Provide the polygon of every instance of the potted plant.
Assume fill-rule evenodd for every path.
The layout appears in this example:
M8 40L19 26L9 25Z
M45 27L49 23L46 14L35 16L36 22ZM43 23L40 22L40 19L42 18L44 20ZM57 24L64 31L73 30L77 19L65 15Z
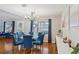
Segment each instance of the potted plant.
M79 47L72 47L73 51L70 53L75 54L79 53Z

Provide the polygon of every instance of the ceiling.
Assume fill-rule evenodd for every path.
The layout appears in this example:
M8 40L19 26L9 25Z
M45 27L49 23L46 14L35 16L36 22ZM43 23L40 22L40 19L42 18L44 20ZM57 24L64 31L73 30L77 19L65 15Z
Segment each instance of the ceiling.
M37 15L41 17L50 17L54 15L58 15L61 14L61 13L65 8L66 5L64 4L65 5L61 4L26 4L28 5L20 4L0 4L0 9L14 14L17 15L24 17L26 14L26 16L30 16L31 14L31 12L35 12L35 15Z

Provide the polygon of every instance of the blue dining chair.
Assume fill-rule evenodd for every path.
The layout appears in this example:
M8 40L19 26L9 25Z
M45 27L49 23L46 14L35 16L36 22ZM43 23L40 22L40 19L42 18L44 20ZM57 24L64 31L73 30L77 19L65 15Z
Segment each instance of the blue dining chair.
M16 38L16 34L13 34L13 38L12 36L13 40L13 54L14 52L15 46L17 46L18 48L18 46L23 44L23 39L18 39Z
M24 48L32 48L32 36L28 35L24 36L23 35L24 43Z
M17 32L17 35L18 43L22 43L23 45L23 34L20 30L20 32Z
M13 34L14 33L9 32L5 32L7 33L4 33L4 36L7 38L11 38Z
M13 37L13 45L15 46L23 44L23 40L18 39L20 40L18 40L16 37L16 34L14 34Z
M40 34L36 40L32 42L34 46L35 44L37 49L37 45L40 45L40 49L43 44L44 36L44 34Z
M18 33L17 31L18 40L22 40L23 38L23 32L19 31Z
M43 33L42 32L38 32L38 36L41 36Z
M33 36L33 32L29 32L30 35Z
M0 35L0 37L4 38L5 36L5 32L1 32Z
M31 54L32 42L32 36L28 35L24 36L23 37L24 41L24 45L25 51L24 49L25 53L29 53L30 52Z

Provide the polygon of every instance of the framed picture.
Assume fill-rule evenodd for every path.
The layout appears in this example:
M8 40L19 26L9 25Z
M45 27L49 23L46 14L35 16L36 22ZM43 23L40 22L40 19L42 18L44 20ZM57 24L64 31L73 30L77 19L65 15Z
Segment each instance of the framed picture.
M78 15L73 15L71 16L70 17L70 27L78 27L79 25L79 19Z
M23 31L24 29L24 22L22 21L17 21L17 31Z
M69 20L70 19L69 21L70 27L79 27L79 7L78 9L79 6L77 5L73 5L70 7L69 18L70 16Z

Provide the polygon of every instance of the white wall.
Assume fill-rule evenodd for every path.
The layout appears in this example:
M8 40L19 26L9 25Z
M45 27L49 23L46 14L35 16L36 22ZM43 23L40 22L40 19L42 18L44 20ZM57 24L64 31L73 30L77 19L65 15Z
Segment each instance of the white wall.
M63 13L62 13L62 20L65 19L65 27L63 28L61 27L63 31L63 37L67 36L68 37L68 39L71 39L72 41L77 42L79 41L79 26L76 26L76 27L70 27L70 20L72 20L75 16L78 16L78 19L79 19L79 5L70 5L70 18L69 18L69 8L67 4L66 9L63 11ZM77 19L76 17L74 20ZM73 16L71 17L71 16ZM64 17L64 18L63 17ZM73 18L72 17L73 17Z
M52 16L52 41L54 44L55 40L55 39L59 29L61 29L61 15L57 15L57 17L56 15L54 19Z
M75 26L77 27L71 27L69 28L68 37L72 40L76 42L79 42L79 26ZM71 13L70 11L70 16L73 16L69 18L71 19L72 21L72 17L75 18L73 17L78 16L78 20L79 20L79 5L71 5L70 9ZM76 20L77 18L73 19Z

